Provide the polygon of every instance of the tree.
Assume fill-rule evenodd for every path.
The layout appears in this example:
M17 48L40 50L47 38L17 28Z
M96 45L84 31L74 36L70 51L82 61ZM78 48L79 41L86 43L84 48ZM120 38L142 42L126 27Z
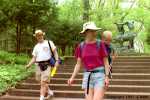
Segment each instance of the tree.
M9 20L7 22L11 23L11 27L15 29L16 31L16 53L19 54L21 50L21 47L22 42L23 38L22 37L28 33L30 33L32 30L32 33L34 33L35 29L41 27L39 28L43 28L49 21L49 23L53 20L54 20L56 13L55 15L54 9L56 8L53 1L51 0L34 0L34 2L31 0L23 0L19 1L11 0L13 1L7 0L3 0L1 8L1 13L2 11L4 15L8 17L4 20L3 18L3 22L4 21L7 19ZM30 38L33 35L33 34L30 34ZM22 45L23 48L25 46L23 45Z
M58 46L59 47L60 47L62 51L62 55L65 55L66 48L67 46L74 47L74 46L78 40L79 42L80 40L80 36L79 32L81 31L81 27L83 22L81 15L82 15L82 9L80 9L80 5L78 4L81 4L80 0L69 0L67 1L63 4L60 6L59 5L60 10L59 8L59 14L57 22L54 23L56 23L55 26L51 27L49 27L48 32L48 37L54 41ZM79 9L81 10L76 10Z
M82 0L83 2L83 9L84 7L83 14L83 21L85 22L89 21L89 11L90 7L89 0Z

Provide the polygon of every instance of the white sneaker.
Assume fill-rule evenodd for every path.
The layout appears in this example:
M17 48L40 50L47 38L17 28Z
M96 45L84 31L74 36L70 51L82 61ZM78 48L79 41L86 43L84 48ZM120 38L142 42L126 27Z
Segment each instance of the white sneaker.
M48 91L48 95L53 96L54 96L54 92L53 91L49 89Z
M43 95L42 97L41 95L40 100L45 100Z
M54 94L52 90L48 90L48 96L47 94L46 100L50 100L54 95Z

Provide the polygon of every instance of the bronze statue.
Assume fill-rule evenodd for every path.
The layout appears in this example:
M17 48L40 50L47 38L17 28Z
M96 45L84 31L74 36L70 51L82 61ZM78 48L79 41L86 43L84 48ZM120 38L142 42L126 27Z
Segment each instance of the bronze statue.
M134 38L136 37L136 33L134 31L133 33L134 27L134 21L126 21L128 22L119 23L115 23L117 26L117 30L118 28L119 33L114 39L115 42L119 42L121 47L123 47L123 43L126 41L130 42L129 43L128 47L129 49L135 47L133 46L134 44ZM126 25L128 28L128 30L125 30L124 26Z

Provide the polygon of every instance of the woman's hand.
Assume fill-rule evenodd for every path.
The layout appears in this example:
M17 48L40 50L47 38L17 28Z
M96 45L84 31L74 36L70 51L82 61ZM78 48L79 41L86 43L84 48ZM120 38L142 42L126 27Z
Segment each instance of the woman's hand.
M72 78L70 78L67 83L68 83L68 84L70 87L73 83L74 79Z
M109 77L107 76L105 76L105 88L107 89L109 86Z
M73 72L71 77L68 81L68 85L71 86L72 82L73 84L74 79L78 73L80 69L82 62L81 64L81 59L79 57L77 60L76 66L75 64L74 72Z

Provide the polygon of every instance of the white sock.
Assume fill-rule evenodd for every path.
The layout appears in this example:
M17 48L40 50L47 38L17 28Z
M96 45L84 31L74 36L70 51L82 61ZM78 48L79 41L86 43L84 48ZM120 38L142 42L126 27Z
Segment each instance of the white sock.
M44 100L44 96L40 96L40 100Z

